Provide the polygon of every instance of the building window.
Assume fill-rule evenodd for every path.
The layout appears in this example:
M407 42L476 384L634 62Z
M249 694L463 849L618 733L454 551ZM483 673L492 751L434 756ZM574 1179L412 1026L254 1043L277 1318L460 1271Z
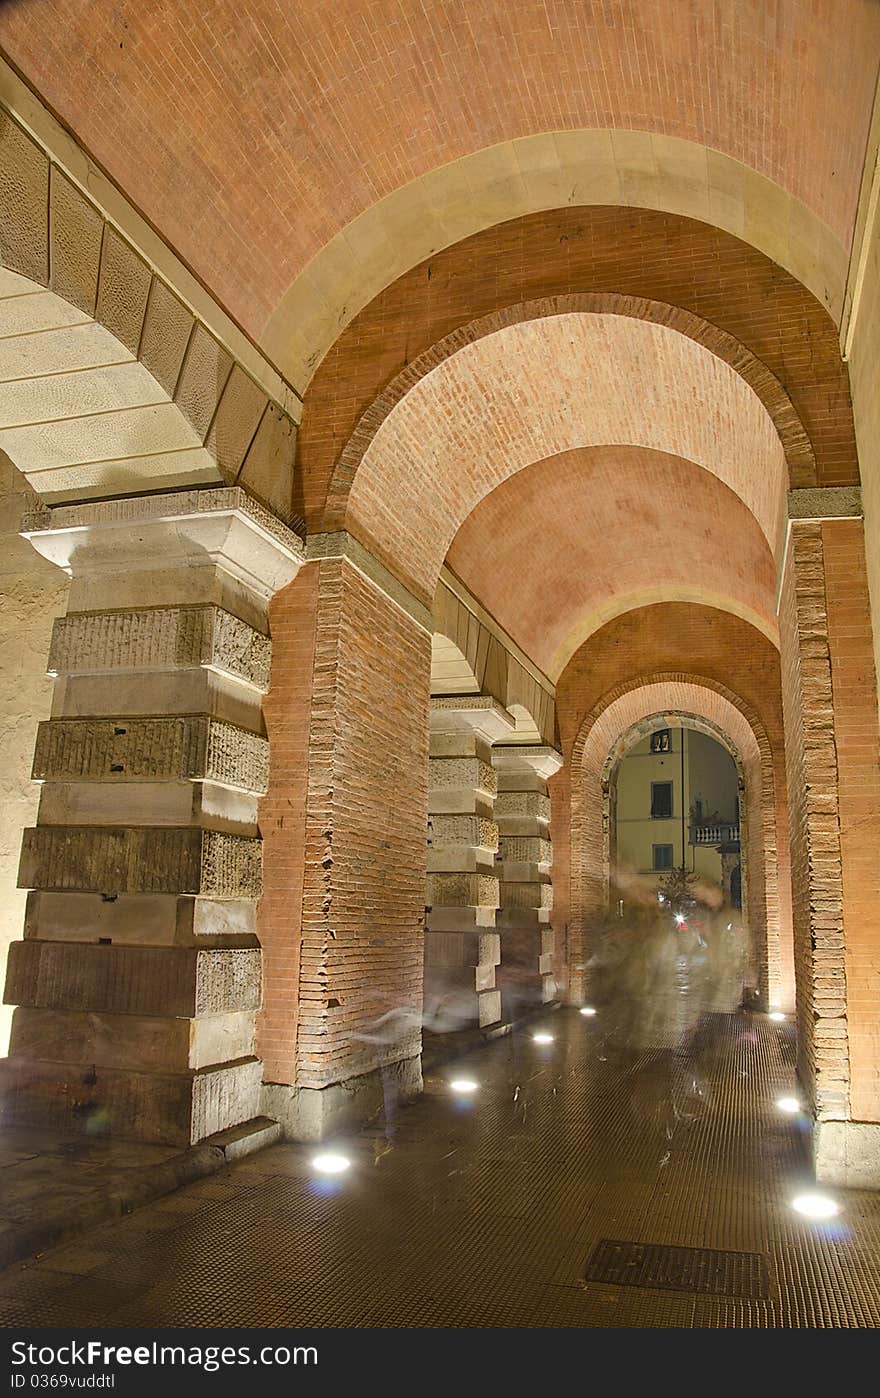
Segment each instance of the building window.
M657 819L668 819L672 817L672 782L657 782L651 784L651 817Z
M655 844L652 846L653 852L653 871L671 871L673 867L673 846L670 844Z
M671 751L671 734L669 729L662 729L651 734L651 738L650 749L652 753L666 753Z

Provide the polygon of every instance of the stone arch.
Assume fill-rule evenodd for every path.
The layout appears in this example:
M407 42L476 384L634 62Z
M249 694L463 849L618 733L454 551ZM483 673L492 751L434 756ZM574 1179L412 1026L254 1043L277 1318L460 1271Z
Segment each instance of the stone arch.
M480 693L480 683L467 658L456 643L441 631L434 631L432 635L431 695L463 695Z
M0 446L47 504L220 483L240 485L285 521L295 523L292 506L294 423L286 411L216 337L94 204L15 120L0 109Z
M758 521L773 552L780 546L787 470L783 445L765 405L735 369L686 335L666 325L611 313L562 313L505 326L457 350L413 386L384 417L362 457L346 500L345 526L422 599L431 595L444 557L462 521L493 488L530 463L577 447L620 444L665 451L710 470L737 493Z
M435 592L433 614L431 696L479 694L496 699L515 719L517 736L530 741L552 743L555 739L555 689L549 680L494 622L478 603L457 585L454 578L444 572Z
M703 721L726 737L726 745L737 752L745 780L745 821L749 846L749 903L748 912L762 997L769 1003L789 1006L793 1001L793 962L790 892L780 874L780 848L788 833L784 791L780 791L772 752L762 721L735 693L716 681L697 675L662 673L628 681L604 696L582 723L571 754L571 921L569 935L571 993L574 998L582 997L588 976L590 928L607 910L608 854L602 782L614 747L638 723L661 714Z
M771 179L707 144L654 131L586 129L528 135L479 150L436 168L385 196L362 212L328 242L293 280L266 324L264 344L301 393L335 338L363 307L393 281L436 252L496 224L551 208L597 204L652 209L698 219L743 239L791 273L840 321L849 257L838 235L807 205Z

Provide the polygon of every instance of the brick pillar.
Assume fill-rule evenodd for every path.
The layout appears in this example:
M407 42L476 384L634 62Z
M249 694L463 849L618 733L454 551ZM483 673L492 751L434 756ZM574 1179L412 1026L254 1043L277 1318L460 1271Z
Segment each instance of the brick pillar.
M494 860L498 846L498 829L493 818L497 778L492 765L492 743L516 730L514 718L495 700L481 695L458 698L431 698L430 728L428 877L425 952L425 1025L437 1033L477 1026L484 1029L501 1021L501 994L495 980L501 945L495 927L500 888Z
M261 995L261 957L254 916L262 878L256 807L267 782L268 754L260 707L269 679L268 599L297 572L302 552L301 540L235 487L42 510L24 523L33 547L71 574L68 614L55 623L48 668L56 676L52 715L38 730L33 776L42 784L37 826L24 832L19 881L28 893L24 939L11 947L5 999L17 1006L3 1082L3 1120L186 1145L258 1116L261 1065L254 1053L254 1021Z
M792 491L795 508L808 494L811 509L825 505L828 515L792 519L780 613L787 765L792 839L792 874L799 1037L799 1072L814 1101L817 1119L815 1149L818 1177L830 1183L880 1186L880 850L876 814L880 806L880 744L862 519L828 517L842 491Z
M493 760L499 780L495 811L499 830L500 908L496 923L499 929L501 958L498 980L502 995L502 1016L506 1022L513 1021L532 1008L556 999L557 989L554 960L554 935L551 925L553 891L551 879L552 852L549 827L550 805L547 782L562 766L562 755L548 745L532 746L505 744L494 747Z
M282 784L273 774L266 829L270 890L258 924L269 969L258 1041L265 1060L264 1111L281 1121L288 1136L311 1140L357 1124L421 1090L421 1036L431 615L346 536L314 536L308 547L325 551L305 564L291 586L273 600L272 630L289 661L273 680L267 711L272 750L281 752Z

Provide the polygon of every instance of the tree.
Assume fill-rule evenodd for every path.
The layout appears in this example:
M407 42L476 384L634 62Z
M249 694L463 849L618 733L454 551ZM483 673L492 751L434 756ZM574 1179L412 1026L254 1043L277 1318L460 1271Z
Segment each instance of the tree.
M661 880L661 891L664 902L673 914L687 915L693 911L699 901L694 891L695 876L683 865L674 869L665 879Z

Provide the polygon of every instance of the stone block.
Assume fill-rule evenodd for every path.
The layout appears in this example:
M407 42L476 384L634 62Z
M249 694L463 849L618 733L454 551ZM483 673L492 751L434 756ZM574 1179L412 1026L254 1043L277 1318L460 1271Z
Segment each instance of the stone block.
M425 938L424 958L426 968L459 967L475 967L480 960L481 934L475 930L466 932L428 932Z
M261 889L261 841L193 827L144 828L67 826L42 826L24 831L18 887L59 891L94 891L110 896L125 893L188 893L220 898L259 897Z
M520 820L527 817L549 823L550 815L550 798L546 793L539 791L527 791L519 789L514 791L498 791L495 803L495 817L499 824L502 835L519 833L511 829L506 822L510 819ZM531 835L538 832L531 828L523 831L524 834Z
M82 1132L93 1137L107 1135L152 1143L186 1146L258 1116L261 1079L261 1062L252 1058L187 1073L161 1073L97 1067L93 1064L78 1066L53 1061L11 1058L0 1062L0 1121L7 1126L35 1126L64 1133Z
M123 894L109 901L96 892L52 892L32 891L26 896L25 937L50 940L95 942L100 940L141 945L166 945L189 942L204 936L218 937L256 938L256 901L245 898L218 899L167 894Z
M124 822L127 826L157 826L178 827L192 825L253 838L257 837L259 797L255 794L209 782L80 782L46 782L41 789L38 819L40 826L115 826Z
M501 742L493 748L493 762L499 772L499 789L545 790L544 782L561 769L563 761L561 753L550 745L514 744Z
M527 928L549 926L553 906L511 906L509 900L505 905L499 908L496 915L496 926L502 931L506 929ZM509 885L513 887L529 887L529 885Z
M432 752L434 736L455 734L475 735L485 743L491 744L512 734L516 726L515 719L498 700L487 696L451 696L447 697L431 697L429 723L432 736Z
M198 1017L259 1008L261 997L261 952L254 948L131 947L83 943L28 940L11 944L4 1002L22 1006L175 1017Z
M508 885L524 883L550 883L550 876L549 865L542 863L533 863L505 861L496 864L496 870L503 886L502 893L502 902L506 901L504 890Z
M478 998L478 1023L480 1028L486 1028L501 1021L501 992L496 989L490 989L479 993Z
M429 810L443 811L445 807L436 805L436 799L442 797L442 793L448 790L469 791L478 791L485 797L494 797L497 783L495 773L490 763L477 757L433 757L429 758Z
M499 901L499 880L493 876L477 873L456 872L452 873L434 873L428 876L427 906L465 907L474 906L497 908Z
M264 731L261 691L227 674L202 668L162 672L109 672L102 674L67 675L56 679L53 708L57 713L72 717L103 715L115 720L120 713L130 718L161 713L169 716L201 713L226 721L237 727L260 733Z
M491 963L481 963L475 968L474 977L474 984L478 994L496 989L496 966Z
M33 779L44 781L157 782L179 780L209 780L263 795L268 785L268 743L265 737L203 715L157 718L61 718L39 723L33 766Z
M198 1069L254 1055L255 1021L254 1010L242 1010L195 1019L25 1007L20 1007L14 1014L10 1050L10 1056L73 1063L92 1063L98 1067L177 1072Z
M497 824L492 820L472 814L438 814L429 816L430 836L432 847L439 847L445 845L479 847L494 851L498 848L499 833Z
M422 1090L421 1058L419 1054L383 1066L368 1073L320 1088L299 1088L285 1084L267 1083L262 1086L261 1107L264 1114L278 1121L286 1138L306 1142L315 1142L338 1133L364 1125L384 1111L389 1112L418 1096Z
M432 844L427 850L427 873L476 873L494 875L496 868L494 851L484 848L454 845L437 846Z
M548 910L552 908L552 884L548 882L527 882L504 882L504 908L509 909L537 909Z
M510 834L501 835L499 847L499 857L505 864L538 865L550 866L552 862L552 846L550 840L536 835L523 836Z
M220 607L204 605L189 607L160 607L129 611L99 612L72 612L55 620L48 667L51 673L91 673L120 670L131 671L173 670L208 666L235 676L263 692L268 689L271 646L270 639Z
M483 930L494 929L496 921L496 909L492 907L440 907L428 907L425 921L426 931L445 932L464 932L476 929Z
M813 1142L814 1158L817 1183L854 1189L880 1189L880 1123L826 1120L815 1122Z

